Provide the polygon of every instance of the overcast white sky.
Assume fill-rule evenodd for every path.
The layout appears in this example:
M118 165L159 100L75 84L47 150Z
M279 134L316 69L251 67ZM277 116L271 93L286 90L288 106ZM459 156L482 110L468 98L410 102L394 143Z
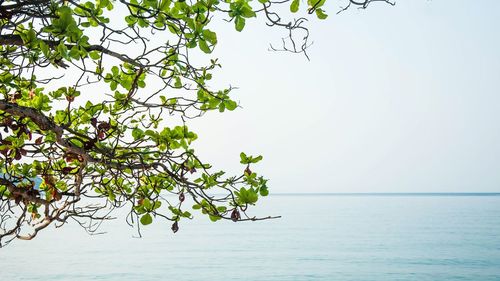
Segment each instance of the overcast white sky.
M219 168L229 170L239 169L239 151L264 155L264 161L256 168L270 179L271 192L500 192L500 32L500 1L414 1L398 1L395 7L375 3L367 10L352 10L335 16L339 3L331 1L328 11L331 16L325 21L312 20L309 24L314 45L309 50L311 62L299 55L268 52L268 43L280 41L280 32L266 27L261 19L250 22L240 35L229 26L220 26L218 49L214 56L220 57L223 67L216 79L240 88L233 94L244 108L225 114L212 113L190 125L200 136L196 147L203 157Z

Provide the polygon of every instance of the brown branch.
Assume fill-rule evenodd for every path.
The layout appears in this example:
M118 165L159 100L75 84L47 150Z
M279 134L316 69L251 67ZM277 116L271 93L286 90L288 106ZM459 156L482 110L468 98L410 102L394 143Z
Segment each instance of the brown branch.
M56 142L60 145L66 148L70 152L81 155L86 161L91 162L97 162L89 155L85 149L76 146L71 143L63 138L64 129L53 122L50 118L46 116L41 112L29 107L21 106L15 103L12 103L5 100L0 100L0 110L8 113L14 116L28 118L38 126L41 130L54 132L56 136Z
M138 61L131 58L126 55L115 52L104 47L100 45L91 45L84 47L86 51L90 52L91 51L97 51L102 53L116 58L122 61L141 68L145 66ZM26 46L28 42L24 42L19 35L8 34L6 35L0 35L0 45ZM45 43L50 47L54 49L61 42L57 41L47 40L41 40ZM65 44L68 50L77 45L71 44Z
M50 202L46 200L36 197L35 195L29 194L29 190L20 188L15 185L14 183L9 180L2 178L0 178L0 185L2 185L6 186L13 197L21 196L24 200L39 204L41 204L46 206L51 203Z

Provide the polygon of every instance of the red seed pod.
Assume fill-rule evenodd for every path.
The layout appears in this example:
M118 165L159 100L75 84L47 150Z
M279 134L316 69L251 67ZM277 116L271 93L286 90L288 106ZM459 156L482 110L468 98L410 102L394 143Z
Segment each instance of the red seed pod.
M251 175L252 173L252 172L249 167L250 166L247 166L244 172L246 175Z
M20 160L22 157L22 155L20 151L18 150L16 150L15 154L15 158L16 160Z
M233 222L237 222L241 217L239 212L237 208L233 209L233 210L231 214L231 219Z
M62 199L62 195L55 189L53 189L52 192L52 198L56 200L57 201L61 200Z
M12 102L16 102L18 100L16 99L22 98L22 96L21 92L17 92L15 93L11 96L11 100Z
M176 220L172 225L171 230L172 228L173 233L176 233L179 229L178 223Z
M110 129L111 127L109 123L107 122L100 122L99 126L98 124L98 129L106 131Z
M98 137L101 141L102 140L105 138L105 134L104 131L101 130L100 132L99 130Z
M84 143L84 149L88 150L93 148L95 144L96 140L95 139L91 139L93 140L90 140Z
M62 173L65 174L65 175L70 173L74 168L72 167L65 167L62 169Z
M182 202L185 200L185 197L183 193L182 192L179 196L179 201Z

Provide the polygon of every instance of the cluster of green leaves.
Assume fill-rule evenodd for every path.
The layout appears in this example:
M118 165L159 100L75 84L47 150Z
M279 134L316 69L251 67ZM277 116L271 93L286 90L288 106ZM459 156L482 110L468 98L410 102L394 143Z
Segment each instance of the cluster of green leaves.
M218 42L217 33L209 25L214 16L227 18L237 31L243 31L246 21L264 12L269 19L268 11L272 3L267 0L198 0L194 1L146 0L115 1L111 0L91 0L81 2L45 1L36 9L21 10L20 16L4 19L0 22L0 36L8 35L14 41L0 44L0 128L5 128L0 135L0 173L16 187L0 185L1 202L15 201L22 214L13 233L26 225L36 225L36 219L53 214L54 221L73 216L78 219L104 219L96 213L109 207L131 206L130 212L143 225L150 225L157 217L173 221L172 230L176 233L180 219L190 219L194 216L185 208L185 196L189 196L190 207L208 216L210 220L230 219L234 221L254 218L245 215L247 208L269 193L266 179L252 170L263 157L240 154L242 173L238 176L226 176L224 172L211 172L211 165L200 160L191 146L198 136L187 127L186 120L200 116L209 111L233 111L239 106L231 97L231 88L213 90L210 86L214 71L221 66L216 59L201 67L191 62L189 50L197 48L201 54L211 54ZM320 20L327 17L322 8L326 0L308 0L308 12L314 11ZM147 32L167 37L159 46L151 46ZM58 74L64 67L79 77L75 80L62 78ZM80 204L82 198L101 201L101 206ZM294 13L299 10L299 0L292 0L289 8ZM176 194L178 200L165 200L165 194ZM127 11L117 18L117 10ZM120 45L130 48L130 52L120 49ZM211 194L226 193L219 197ZM28 20L14 21L23 17Z

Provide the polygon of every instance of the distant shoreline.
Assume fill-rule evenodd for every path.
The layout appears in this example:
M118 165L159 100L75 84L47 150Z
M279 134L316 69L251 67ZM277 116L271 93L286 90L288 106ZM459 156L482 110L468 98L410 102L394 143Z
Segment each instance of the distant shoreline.
M468 196L500 196L500 192L455 192L457 193L449 192L438 192L406 193L390 193L382 192L380 193L270 193L271 196L350 196L354 197L363 196L370 196L391 197L389 196L397 197L422 196L420 197L440 196L444 197L444 196L448 197L461 196L461 197Z

